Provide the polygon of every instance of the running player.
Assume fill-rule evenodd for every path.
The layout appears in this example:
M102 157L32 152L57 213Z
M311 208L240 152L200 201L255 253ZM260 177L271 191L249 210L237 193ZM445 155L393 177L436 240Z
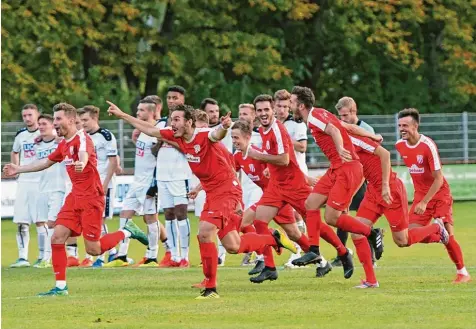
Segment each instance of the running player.
M364 137L350 135L351 139L364 170L364 176L369 184L362 202L357 212L356 218L370 227L384 214L387 219L391 229L394 242L400 247L406 247L419 242L429 243L440 242L447 244L449 236L441 220L436 220L434 224L408 230L408 204L406 190L403 183L391 169L390 153L376 142ZM355 288L372 288L379 287L372 264L372 256L368 239L361 235L352 234L352 239L356 248L357 254L367 277ZM379 259L382 255L376 255Z
M306 201L307 215L307 224L316 222L320 224L320 207L326 204L325 215L325 220L328 224L350 232L370 236L377 252L383 253L382 234L380 229L372 229L358 220L346 213L353 196L364 181L363 170L344 125L334 115L323 109L313 107L315 100L313 92L309 88L297 86L293 88L290 105L295 117L306 122L317 144L330 161L330 167L325 174L317 183ZM353 272L352 257L346 247L336 249L342 262L345 277L349 279ZM302 266L314 261L318 254L311 250L302 257L293 261L294 265ZM351 129L364 136L377 137L354 125L346 125Z
M152 125L136 119L126 114L113 104L108 101L110 105L109 112L130 123L145 133L177 144L186 156L192 170L199 179L207 195L207 200L200 219L198 239L205 278L203 282L205 287L198 299L218 298L219 296L216 291L218 253L213 240L217 230L222 243L230 253L240 253L261 250L267 246L278 248L283 247L296 251L291 241L277 231L272 235L258 235L254 233L248 233L240 237L236 230L237 222L236 210L241 206L242 193L234 171L230 166L230 160L223 153L222 146L215 144L225 137L227 130L231 125L230 113L221 120L221 126L215 129L198 129L194 128L193 108L181 105L175 107L171 115L172 119L171 123L172 129L158 129Z
M307 148L307 126L302 122L295 121L293 116L289 111L289 104L291 95L287 90L283 89L277 91L274 95L274 104L276 116L279 121L283 123L292 140L296 159L300 168L307 177L308 173L308 170L306 162L306 157L305 153ZM306 230L304 221L302 217L298 212L294 211L296 222L301 232L305 233ZM292 254L284 266L288 268L295 268L291 261L300 257L302 253L298 245L297 248L298 252L296 254Z
M92 105L86 105L78 111L84 129L90 136L94 144L97 160L98 170L105 194L105 208L103 217L103 221L101 233L102 236L108 233L108 229L106 220L113 218L115 191L115 172L118 166L118 152L116 139L113 133L107 129L99 127L99 117L100 109ZM104 264L104 259L105 255L101 254L93 264L91 255L86 254L85 258L80 265L82 267L102 267ZM109 256L108 261L112 261L117 253L116 249L112 248L109 252Z
M471 277L464 265L463 255L460 246L454 236L452 208L453 200L449 186L442 172L442 167L436 143L430 138L418 132L420 121L420 116L418 110L412 108L402 110L398 114L399 121L398 127L402 137L396 144L396 148L409 170L413 183L415 191L414 199L410 211L410 228L430 225L429 224L432 218L438 219L443 221L445 227L449 234L449 242L445 245L450 258L456 266L457 274L453 283L463 283L471 281Z
M157 166L156 175L158 194L161 205L164 210L164 214L166 223L167 236L170 242L171 252L170 259L164 259L159 266L164 267L189 267L190 226L190 221L188 217L188 201L187 194L190 192L192 173L185 157L183 153L168 143L164 142L158 142L159 148L157 156ZM179 86L170 86L167 92L167 104L170 113L176 105L184 105L185 97L185 89ZM167 124L168 118L166 117L161 119L158 124L158 128L165 128Z
M136 149L134 167L134 179L123 202L123 207L120 214L120 228L125 227L127 223L132 222L132 217L136 214L142 214L147 225L149 242L146 256L146 260L141 261L139 266L157 266L159 228L157 218L157 205L155 197L146 195L154 179L154 173L156 166L156 157L152 151L157 142L157 138L140 133L136 142ZM154 103L151 103L145 100L141 100L137 108L137 119L155 125L160 124L155 119L156 108ZM119 246L119 250L115 259L105 265L105 267L122 267L130 265L130 261L127 256L130 240L125 238Z
M101 237L101 225L104 208L104 194L97 169L96 156L91 138L83 131L77 131L75 126L76 110L72 105L65 103L60 103L53 106L54 116L54 125L58 135L64 137L57 149L46 158L26 165L7 164L4 168L4 172L8 177L21 173L42 171L59 162L64 162L73 185L72 191L67 197L65 203L59 212L51 241L53 267L56 279L56 286L48 292L39 294L40 297L47 296L67 295L66 275L67 259L65 247L65 242L69 236L78 236L83 234L86 252L93 255L99 255L115 246L121 240L128 237L137 239L147 245L147 237L135 224L131 223L123 229Z
M37 204L38 186L40 175L36 173L25 173L20 175L17 180L17 189L15 201L13 222L17 225L16 241L19 253L19 258L9 266L13 268L24 267L29 267L28 256L28 252L30 236L29 229L30 225L37 222L37 212L36 208ZM22 119L26 126L17 132L14 141L13 148L11 154L11 163L15 165L28 165L36 160L36 156L34 148L35 140L40 134L38 127L39 110L35 104L25 104L22 109ZM44 223L36 224L39 242L45 234L44 229ZM44 248L39 246L39 249Z
M335 106L339 116L342 121L349 124L354 124L364 129L373 134L375 133L373 128L368 124L362 120L359 119L357 115L357 105L353 98L345 96L341 98ZM363 199L366 189L367 183L365 180L364 182L353 198L349 208L350 211L357 211ZM348 232L342 230L338 228L337 231L337 235L345 246L348 238ZM334 266L342 266L339 256L332 260L331 264L334 268ZM372 250L372 259L375 267L376 265L375 258L373 248ZM351 252L351 249L348 250Z
M65 193L66 169L63 163L58 163L40 173L39 192L37 202L37 215L38 223L43 223L43 234L39 235L38 239L38 243L40 247L40 254L37 262L33 267L42 268L51 267L51 238L56 219L65 198ZM56 133L53 126L53 116L46 114L39 115L38 121L40 136L35 145L35 151L37 159L41 160L46 158L55 151L59 144Z

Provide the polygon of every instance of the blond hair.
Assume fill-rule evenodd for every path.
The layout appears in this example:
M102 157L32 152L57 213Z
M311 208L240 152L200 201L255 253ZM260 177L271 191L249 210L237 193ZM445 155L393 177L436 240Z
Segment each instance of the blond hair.
M347 107L350 109L355 109L355 111L357 110L356 105L356 103L353 98L346 96L344 97L342 97L335 106L336 110L338 111L345 107Z

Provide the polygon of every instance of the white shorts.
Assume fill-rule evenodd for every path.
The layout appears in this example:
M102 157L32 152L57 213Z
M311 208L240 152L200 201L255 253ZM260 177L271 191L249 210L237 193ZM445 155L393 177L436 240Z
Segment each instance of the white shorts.
M53 192L44 192L40 194L37 199L37 214L38 222L55 221L60 210L62 206L65 197L65 193L61 191L57 191Z
M150 186L148 185L146 186L136 185L133 183L128 191L126 196L123 202L123 206L122 210L131 210L135 211L139 215L151 215L157 213L157 200L155 197L151 198L147 198L146 194Z
M115 189L116 188L108 188L105 192L105 205L104 209L103 218L110 219L114 218L113 217L114 209Z
M190 180L179 180L175 181L157 181L158 194L161 205L163 209L172 208L177 205L188 205L188 199L187 195L190 191Z
M262 189L258 186L254 184L252 185L254 186L245 186L247 187L243 189L243 197L244 209L247 209L259 201L263 193Z
M194 210L195 216L200 217L205 203L206 198L206 194L204 190L200 191L194 201Z
M13 223L19 223L32 224L37 222L37 199L39 194L38 187L38 182L17 182L17 189L14 207L14 212Z

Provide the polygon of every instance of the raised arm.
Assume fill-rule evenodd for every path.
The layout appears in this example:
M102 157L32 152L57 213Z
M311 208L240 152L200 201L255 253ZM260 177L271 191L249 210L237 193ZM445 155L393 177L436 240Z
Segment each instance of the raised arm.
M132 116L125 113L116 105L109 101L106 102L110 105L108 111L109 115L113 115L129 123L142 132L152 137L155 137L162 140L162 135L161 137L160 129L149 123L138 119Z
M354 124L349 124L342 121L341 122L342 126L350 133L356 135L366 137L378 142L381 142L383 139L381 135L376 135Z
M217 142L222 140L226 135L228 131L232 124L231 116L231 112L227 112L226 116L220 118L221 122L221 124L215 130L211 131L210 135L209 136L211 141L213 142Z

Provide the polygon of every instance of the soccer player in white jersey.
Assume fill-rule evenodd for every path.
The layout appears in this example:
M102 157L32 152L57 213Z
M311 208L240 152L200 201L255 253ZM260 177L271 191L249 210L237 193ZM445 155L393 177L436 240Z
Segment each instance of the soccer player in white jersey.
M188 218L188 194L191 188L191 183L192 173L184 154L168 143L162 142L157 154L157 166L156 175L158 195L164 212L168 240L171 253L166 255L159 265L162 267L189 267L190 226L190 222ZM185 89L180 86L169 86L167 92L167 104L169 111L178 105L183 105L185 100ZM168 118L164 117L159 122L158 128L165 128L167 124Z
M40 252L38 259L34 266L38 268L44 268L51 267L50 261L52 252L51 247L51 237L53 233L56 219L64 201L66 185L65 183L67 174L65 165L62 163L56 163L49 168L37 174L40 174L39 191L37 202L37 226L39 232L42 231L38 236L38 241ZM48 114L43 114L39 116L38 121L40 136L35 144L36 159L41 160L46 158L57 149L59 142L53 125L54 117ZM42 227L38 226L40 223Z
M293 114L289 112L291 95L287 90L283 89L275 92L274 97L274 109L278 120L283 123L292 140L295 156L296 154L296 159L301 170L307 177L308 173L308 168L306 162L306 157L305 153L307 148L307 127L305 123L296 121L295 122ZM301 249L296 243L297 252L296 254L292 254L285 265L288 268L297 268L292 263L293 260L299 258L301 254ZM300 231L304 234L306 230L305 222L300 214L294 211L297 225Z
M100 127L99 122L99 117L100 109L92 105L88 105L78 110L81 121L84 129L89 135L94 143L97 159L97 167L105 195L105 205L103 217L103 222L101 230L101 236L107 235L108 231L106 220L113 218L115 191L115 172L118 166L118 160L117 156L118 152L116 139L114 135L110 130ZM105 259L104 253L98 257L94 263L92 262L93 256L86 254L85 258L79 266L86 267L92 266L95 267L102 267ZM117 251L114 248L109 251L109 262L113 259Z
M37 214L36 205L38 193L38 185L40 177L39 173L24 173L19 175L17 182L17 191L15 200L14 215L13 222L17 224L18 229L16 235L17 244L19 252L19 259L9 267L15 268L20 267L29 267L28 256L28 250L30 237L29 232L29 225L37 222ZM36 104L25 104L22 110L22 119L26 126L17 132L14 141L13 148L11 154L11 163L18 165L26 165L36 161L36 156L34 148L35 140L40 134L38 127L38 120L39 112ZM44 223L39 223L37 226L38 237L44 233Z
M154 179L154 173L156 165L156 157L152 150L157 143L157 138L140 133L136 142L136 150L134 168L134 180L128 191L123 203L123 207L120 216L120 228L124 227L132 218L136 214L143 214L148 228L148 237L149 243L146 255L147 259L140 264L141 267L152 267L157 266L158 244L160 230L157 218L157 203L155 198L146 195ZM137 118L157 126L158 128L158 123L155 119L155 104L141 99L137 108ZM105 267L121 267L130 265L130 260L127 256L130 239L124 239L119 246L119 250L115 259L103 266Z

